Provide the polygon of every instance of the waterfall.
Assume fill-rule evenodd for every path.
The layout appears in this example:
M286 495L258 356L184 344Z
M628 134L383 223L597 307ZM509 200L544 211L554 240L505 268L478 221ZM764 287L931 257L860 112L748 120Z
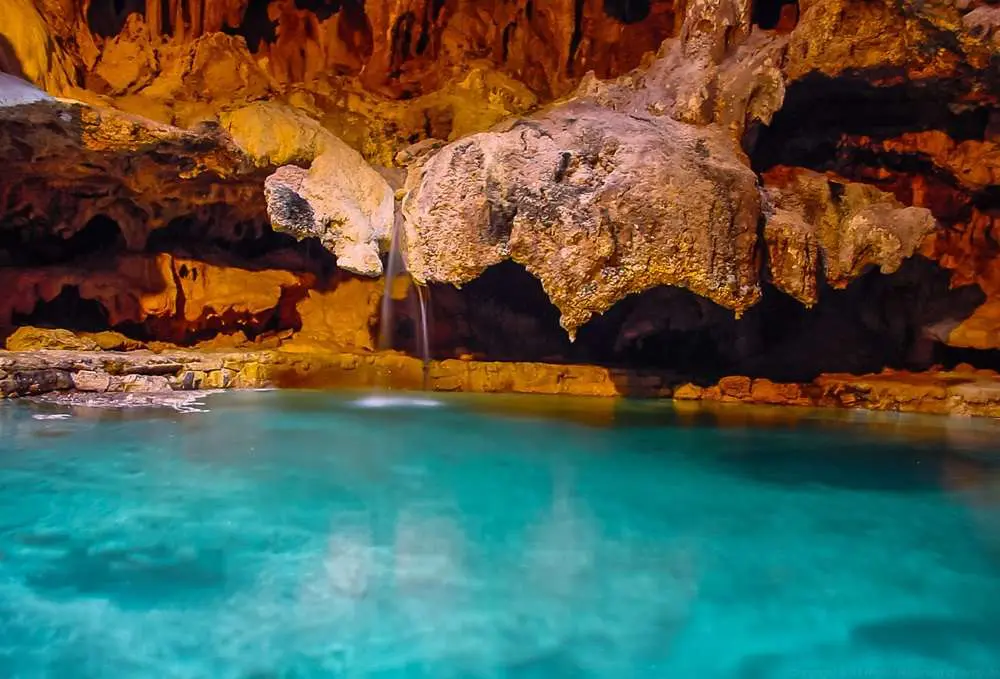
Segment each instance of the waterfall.
M401 215L397 212L390 238L390 247L384 271L385 283L380 312L380 329L377 349L381 352L393 349L394 332L393 313L393 292L397 278L408 277L416 290L417 316L419 320L417 331L417 350L423 362L423 389L427 388L430 353L428 312L430 291L424 287L416 284L406 271L402 255L402 244L403 236ZM407 297L412 294L408 288Z

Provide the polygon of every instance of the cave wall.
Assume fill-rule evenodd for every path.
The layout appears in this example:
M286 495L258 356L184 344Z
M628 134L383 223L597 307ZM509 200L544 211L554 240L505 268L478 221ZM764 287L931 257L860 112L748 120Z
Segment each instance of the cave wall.
M391 233L396 232L412 275L430 290L435 355L661 367L697 380L731 373L804 380L824 372L928 367L964 360L993 365L1000 340L1000 7L984 2L664 0L393 0L9 0L12 20L0 29L0 142L7 167L0 179L0 278L8 295L0 309L4 335L21 325L58 325L85 332L107 326L145 343L306 344L355 351L374 350L383 265ZM396 345L415 354L417 317L411 300L397 314Z

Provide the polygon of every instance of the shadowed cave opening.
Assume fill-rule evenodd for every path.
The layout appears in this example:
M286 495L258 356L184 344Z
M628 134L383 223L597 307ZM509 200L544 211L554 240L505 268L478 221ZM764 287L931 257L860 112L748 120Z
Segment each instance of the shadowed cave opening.
M190 346L225 335L241 333L251 342L275 336L288 336L302 328L296 305L307 292L303 290L285 289L275 306L255 314L227 309L190 322L184 316L184 296L179 297L176 313L171 316L150 316L142 322L128 321L111 325L108 311L101 301L82 297L78 285L64 285L58 295L50 300L38 299L30 313L14 312L11 317L11 328L1 329L0 335L5 337L17 327L24 326L65 329L77 332L117 331L129 338L143 342L161 341L181 346Z
M47 301L39 300L32 312L25 314L15 312L12 316L13 326L29 325L46 328L59 328L84 332L97 332L109 329L108 315L104 307L97 301L81 298L77 286L66 285L54 299Z
M245 277L267 268L314 275L320 289L337 270L335 257L315 239L297 240L287 234L277 233L266 223L220 219L206 221L191 217L175 219L165 227L151 232L142 251L128 253L122 230L114 220L98 214L77 232L65 238L47 232L45 225L37 229L16 226L0 229L0 266L36 275L50 268L53 279L85 280L89 275L107 275L128 258L130 273L119 280L109 277L109 285L125 285L121 290L107 291L116 301L105 303L129 307L145 294L157 294L167 288L151 258L160 253L217 266L243 270ZM11 314L10 327L0 329L0 339L19 326L28 325L88 332L113 329L139 341L163 341L185 346L239 332L252 342L279 335L289 336L303 325L294 305L308 292L303 286L287 288L273 307L254 314L223 308L195 320L184 319L185 298L178 292L175 314L164 317L149 317L145 321L110 324L108 310L99 301L82 298L77 284L65 284L55 299L27 301L32 311ZM196 284L200 267L180 265L177 275ZM139 264L146 255L151 261ZM18 300L22 309L26 300Z
M40 235L30 229L15 226L10 228L0 227L0 263L16 266L39 266L69 263L99 256L112 256L125 250L125 239L118 223L105 215L96 215L81 229L65 238L45 231Z
M752 7L752 15L751 19L753 24L763 29L768 30L776 29L783 32L791 31L797 23L799 12L797 0L755 0Z
M212 220L208 222L187 217L174 219L164 227L152 231L146 241L145 252L184 256L223 266L235 266L251 269L276 268L299 272L313 273L324 279L332 275L336 269L336 258L315 238L297 239L287 234L274 231L270 224L265 221Z
M640 22L648 17L651 11L652 0L604 0L603 5L605 14L617 20L627 24Z
M679 382L688 380L707 385L726 375L738 374L784 381L809 381L822 373L843 372L861 374L889 368L923 370L939 364L949 368L963 361L985 368L1000 362L1000 352L962 353L944 346L946 335L986 299L977 285L950 289L948 272L922 257L913 257L891 276L871 270L842 290L823 288L820 302L811 310L766 283L762 300L739 320L729 311L681 288L660 287L626 298L579 330L577 340L571 344L558 323L559 313L544 294L539 282L519 265L507 262L488 268L479 278L459 289L443 285L431 286L432 311L431 348L435 358L470 357L486 360L600 364L610 367L655 369L676 375ZM417 317L415 311L401 313L397 323L398 348L414 353Z
M92 0L87 7L86 18L87 26L92 33L103 38L111 38L118 35L123 29L130 14L134 13L145 14L145 0ZM164 2L164 7L168 6L168 3Z
M258 53L261 43L273 43L276 38L276 22L272 21L268 14L268 6L271 0L249 0L243 13L242 20L238 26L222 26L222 32L231 35L243 37L251 53Z
M854 176L849 163L837 163L839 143L843 136L864 135L876 139L888 139L909 132L940 130L956 141L984 138L990 119L989 107L968 107L955 111L951 104L958 96L961 85L952 81L936 80L881 87L855 76L830 77L810 74L789 86L781 109L777 112L769 126L759 126L749 133L745 142L754 170L760 172L777 165L795 165L819 171L840 170L848 177ZM879 162L879 157L872 157L872 162Z

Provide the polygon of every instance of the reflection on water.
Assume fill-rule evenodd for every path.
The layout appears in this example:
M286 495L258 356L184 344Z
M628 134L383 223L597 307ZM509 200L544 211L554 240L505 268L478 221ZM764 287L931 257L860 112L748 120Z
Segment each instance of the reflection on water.
M472 678L793 677L811 673L928 676L981 673L1000 666L994 631L1000 623L1000 478L994 422L891 416L860 417L803 411L789 422L787 411L713 408L678 411L660 403L435 396L436 407L358 408L358 397L274 392L211 397L205 413L73 411L71 419L33 419L54 410L20 403L0 405L0 676L325 677Z

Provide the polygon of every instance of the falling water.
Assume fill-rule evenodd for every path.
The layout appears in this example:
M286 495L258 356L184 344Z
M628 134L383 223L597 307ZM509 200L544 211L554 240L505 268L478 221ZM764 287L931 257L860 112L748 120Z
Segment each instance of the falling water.
M385 287L381 304L381 318L378 349L384 351L392 349L394 332L393 315L393 290L397 278L409 275L406 271L401 252L403 232L401 215L397 213L390 239L390 248L385 269ZM410 277L416 289L416 301L418 308L419 325L417 350L423 360L423 388L427 389L427 381L430 358L428 311L428 300L429 290L415 283Z

